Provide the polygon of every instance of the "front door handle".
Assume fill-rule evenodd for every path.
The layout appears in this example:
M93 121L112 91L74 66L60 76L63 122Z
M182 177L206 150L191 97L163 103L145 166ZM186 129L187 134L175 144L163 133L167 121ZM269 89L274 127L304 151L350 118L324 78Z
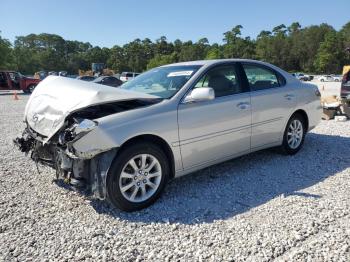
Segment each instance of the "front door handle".
M237 107L242 110L244 110L250 107L250 103L248 102L241 102L237 104Z

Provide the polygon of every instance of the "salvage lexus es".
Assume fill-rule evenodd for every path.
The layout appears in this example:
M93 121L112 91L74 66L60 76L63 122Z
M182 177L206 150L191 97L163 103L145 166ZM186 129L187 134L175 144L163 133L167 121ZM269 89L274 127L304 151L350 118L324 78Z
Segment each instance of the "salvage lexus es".
M109 87L67 78L51 76L40 83L30 97L25 110L26 127L22 136L14 140L22 152L29 153L34 161L54 168L58 177L75 186L85 186L86 190L96 197L109 200L117 207L126 211L139 210L152 204L160 195L169 180L235 157L266 148L279 146L286 154L294 154L300 150L306 133L317 125L321 118L320 94L315 86L301 82L288 73L270 64L252 60L229 59L223 60L196 61L167 65L150 70L118 88Z

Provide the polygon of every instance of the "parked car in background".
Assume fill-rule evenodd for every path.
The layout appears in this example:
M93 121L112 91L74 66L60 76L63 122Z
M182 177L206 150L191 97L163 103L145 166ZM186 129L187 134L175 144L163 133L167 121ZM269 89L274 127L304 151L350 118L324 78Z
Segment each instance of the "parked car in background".
M124 82L125 82L129 81L133 79L137 76L141 74L140 73L130 72L122 72L120 76L120 80Z
M37 84L42 80L24 76L18 72L14 71L0 71L0 90L21 90L25 93L31 93L37 85Z
M35 72L34 77L35 79L39 79L41 80L45 79L48 75L48 72L44 71L38 71L40 72Z
M26 128L22 136L16 139L16 143L22 152L32 152L31 156L35 156L34 160L55 168L58 176L74 184L85 185L90 192L102 199L108 198L116 207L128 211L135 211L151 205L160 195L169 180L226 160L266 148L278 146L284 153L294 155L302 148L306 133L315 127L321 119L320 93L315 85L302 83L283 70L270 64L252 60L233 59L186 62L168 65L152 69L118 88L112 88L66 78L49 78L41 83L28 102L25 113Z
M86 81L92 81L96 79L97 78L93 76L89 76L85 75L87 76L80 76L76 77L76 79Z
M114 87L118 87L124 83L119 79L115 77L111 76L101 76L93 80L92 81L92 82L100 84Z
M339 82L343 79L342 78L341 76L331 75L323 75L319 77L318 80L322 82Z
M341 88L340 94L342 98L346 98L350 99L350 69L346 74L345 72L342 79Z
M302 81L311 81L313 78L313 76L311 76L301 73L293 73L292 75L298 79Z
M68 75L67 71L61 71L57 74L60 76L67 77L67 73Z
M67 76L65 76L71 78L75 79L80 75L74 74L67 74Z
M48 75L57 76L58 76L58 72L54 71L50 71L49 73L48 71Z
M341 82L343 77L342 75L332 75L333 78L335 82Z

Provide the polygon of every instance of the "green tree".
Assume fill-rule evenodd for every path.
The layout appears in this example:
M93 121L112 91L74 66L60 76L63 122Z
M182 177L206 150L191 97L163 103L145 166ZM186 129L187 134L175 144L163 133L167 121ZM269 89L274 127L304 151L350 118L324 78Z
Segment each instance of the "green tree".
M340 31L341 36L343 40L343 44L345 49L346 56L345 54L344 60L344 64L349 65L350 63L350 22L348 22L348 23L344 25Z
M205 42L198 43L194 43L191 41L186 41L188 42L183 42L181 50L179 54L179 61L186 61L199 60L204 59L206 51L206 45L208 45L203 43Z
M152 68L167 64L171 64L172 63L177 62L177 53L175 52L171 53L173 54L167 55L162 55L158 54L149 61L147 65L147 69L152 69Z
M218 59L222 58L222 53L219 45L217 44L213 44L209 49L206 55L205 59Z
M316 56L314 63L315 68L317 73L328 73L341 72L342 67L345 56L345 52L344 47L341 36L338 32L331 31L325 36L325 40L321 43Z
M13 67L14 66L13 62L14 64L13 50L12 50L10 41L1 37L1 35L0 36L0 69L9 69ZM0 32L1 33L1 30Z
M112 47L110 52L110 56L107 61L107 66L117 72L129 71L130 69L127 64L127 60L124 48L116 45L117 46Z
M248 37L244 38L241 38L241 29L244 28L240 25L237 25L230 31L225 32L223 42L224 40L223 51L223 57L226 58L254 58L255 56L255 45L252 40Z
M172 42L163 36L153 42L149 39L136 39L122 46L114 46L110 48L103 48L84 42L66 40L56 34L32 34L17 37L13 45L7 40L0 37L0 67L16 69L26 74L31 74L39 70L54 71L66 70L72 74L76 74L79 69L87 70L91 68L91 63L97 62L106 63L108 67L118 72L127 71L134 71L141 72L149 68L174 62L207 59L230 58L251 58L266 61L281 67L286 70L293 71L317 72L322 73L339 71L343 64L350 64L350 54L345 53L346 48L350 48L350 21L338 32L334 28L327 24L316 25L303 28L297 21L288 26L283 24L275 26L270 31L262 30L255 40L248 37L242 37L242 26L238 25L224 33L223 43L210 45L207 38L201 38L197 42L176 40Z
M268 31L263 31L258 35L256 43L256 55L258 59L274 64L283 68L287 70L291 70L290 63L290 42L287 34L288 30L284 24L279 25L273 28L272 32Z
M340 31L340 33L342 36L344 40L344 44L346 47L350 47L350 22L348 22L348 23L344 25Z
M293 43L293 47L291 48L291 52L295 57L298 61L299 67L302 71L311 72L315 72L315 63L314 63L320 44L324 41L326 34L332 31L336 31L332 27L327 24L322 24L320 25L307 27L301 30L300 34L294 36Z

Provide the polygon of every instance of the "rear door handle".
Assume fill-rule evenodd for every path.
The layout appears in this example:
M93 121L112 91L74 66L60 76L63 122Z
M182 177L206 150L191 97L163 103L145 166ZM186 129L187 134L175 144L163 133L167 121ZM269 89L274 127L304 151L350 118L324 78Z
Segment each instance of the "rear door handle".
M296 96L292 94L288 94L284 95L284 97L285 99L290 100Z
M237 106L238 108L243 110L249 108L250 107L250 103L248 102L241 102L237 104Z

